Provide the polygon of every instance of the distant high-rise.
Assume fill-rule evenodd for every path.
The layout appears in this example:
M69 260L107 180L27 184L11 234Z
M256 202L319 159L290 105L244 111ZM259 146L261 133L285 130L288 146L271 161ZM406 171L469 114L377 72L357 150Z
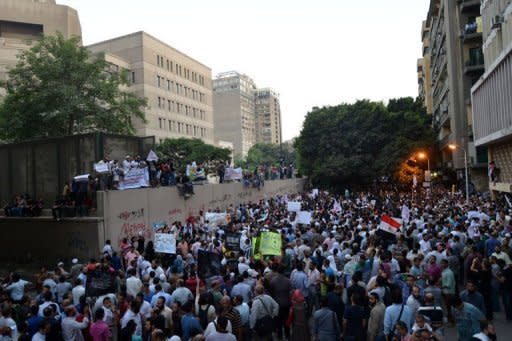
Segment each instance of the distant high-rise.
M212 86L211 69L203 64L144 32L137 32L128 35L93 44L87 47L92 53L104 53L114 72L124 70L128 73L130 85L127 90L147 99L148 103L145 113L147 122L135 121L136 134L140 136L155 136L157 141L161 142L166 138L175 138L179 137L198 138L209 144L214 144L213 127Z
M276 92L268 88L258 89L254 81L246 75L233 71L219 74L213 82L213 98L215 139L232 142L233 144L235 158L241 158L246 156L250 148L256 143L269 143L278 144L282 142L281 129L281 114L279 96Z
M62 33L64 37L69 38L73 36L81 37L81 27L78 14L75 10L67 6L57 5L54 0L0 0L0 80L6 80L9 69L15 66L18 60L18 54L25 50L29 49L35 41L43 35L53 35L58 32Z
M280 144L282 142L281 129L281 112L280 107L279 94L268 88L258 89L255 92L255 114L256 112L255 121L256 143Z

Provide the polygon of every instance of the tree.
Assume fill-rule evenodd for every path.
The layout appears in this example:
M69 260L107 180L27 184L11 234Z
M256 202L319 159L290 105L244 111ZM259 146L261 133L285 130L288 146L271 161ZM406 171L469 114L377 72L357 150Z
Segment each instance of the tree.
M9 80L0 85L6 89L7 94L0 108L0 138L10 141L18 141L32 138L62 136L97 131L125 134L135 134L133 120L137 119L146 122L143 110L147 101L131 93L121 90L122 85L128 85L126 75L122 72L108 73L107 69L109 65L102 56L93 57L89 51L80 45L80 38L65 39L59 32L56 36L44 36L30 49L21 53L17 64L9 73Z
M176 139L166 139L155 148L161 158L173 160L177 165L179 167L191 162L195 161L198 163L202 163L208 161L228 161L231 157L231 152L229 149L216 147L212 145L204 143L201 139L195 139L180 138Z
M279 165L281 161L285 164L295 164L295 150L292 144L288 143L282 143L281 145L273 144L258 143L251 147L249 151L247 156L246 163L250 168L262 165Z
M389 105L364 100L351 104L343 104L333 107L316 108L307 115L300 135L296 142L299 159L299 168L317 184L331 187L340 186L344 184L355 184L366 185L371 183L381 176L396 177L401 162L406 159L418 148L433 145L433 136L428 117L422 112L416 112L415 101L411 98L391 100Z

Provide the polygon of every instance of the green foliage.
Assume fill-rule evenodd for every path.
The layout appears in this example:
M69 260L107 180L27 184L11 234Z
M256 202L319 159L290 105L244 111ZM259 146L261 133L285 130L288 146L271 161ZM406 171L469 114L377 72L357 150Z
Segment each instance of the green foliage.
M382 104L365 100L350 104L343 104L333 107L327 107L315 109L307 115L300 135L296 142L299 159L299 166L302 172L308 176L318 185L332 187L340 186L344 184L369 184L381 176L395 176L402 161L408 158L416 149L433 145L434 137L429 120L417 102L411 98L404 98L390 101L387 107Z
M137 119L145 122L143 110L147 101L119 88L127 83L126 75L122 73L111 73L106 72L109 65L102 56L94 59L88 50L80 45L80 40L76 37L67 40L60 33L55 36L45 36L30 49L21 53L17 64L9 73L9 80L0 85L6 89L7 94L0 108L0 138L10 141L18 141L32 138L62 136L97 131L125 134L133 134L135 130L132 120Z
M248 153L245 165L251 168L262 165L279 165L282 159L285 164L294 164L296 156L295 150L290 143L283 143L280 145L276 144L272 144L258 143L251 147Z
M176 139L166 139L155 148L160 157L172 160L179 166L177 167L183 166L194 161L197 163L203 163L209 161L229 161L231 152L229 149L216 147L212 145L204 143L201 139L195 139L180 138Z

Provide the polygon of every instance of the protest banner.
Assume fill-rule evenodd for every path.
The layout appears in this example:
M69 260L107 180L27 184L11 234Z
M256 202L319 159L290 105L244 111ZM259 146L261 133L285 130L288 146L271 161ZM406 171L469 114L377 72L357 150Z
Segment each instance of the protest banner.
M259 237L253 237L252 240L252 254L255 260L260 260L261 258L261 254L259 250L260 248L260 242L261 238Z
M228 224L228 220L227 213L223 212L224 213L206 212L205 215L205 221L208 221L209 225L212 226L221 226L226 225Z
M301 208L301 202L291 201L287 203L288 212L300 212Z
M225 232L226 242L226 248L231 251L240 251L240 245L241 233L239 233L227 232L226 234Z
M154 246L155 252L171 254L176 254L176 241L175 236L174 234L160 233L155 233L154 240Z
M109 172L109 168L107 163L95 163L94 165L94 169L96 173L102 174L107 173Z
M225 180L241 180L243 177L243 173L242 168L233 168L229 167L225 169L224 181Z
M87 182L89 179L89 174L84 174L76 176L73 178L75 182Z
M111 293L116 293L116 282L115 273L110 271L98 268L93 271L87 271L86 292L86 297L97 297Z
M308 211L301 211L297 213L297 217L296 220L297 224L302 224L307 225L311 223L312 217L312 213Z
M149 187L149 174L147 168L133 168L126 172L119 184L119 189L121 190L130 189L134 189L144 187Z
M280 233L270 232L265 232L261 234L259 246L259 251L261 255L271 255L280 256L281 254L282 241Z
M220 256L216 253L200 250L198 250L198 273L199 277L204 279L219 275L221 267L221 261Z

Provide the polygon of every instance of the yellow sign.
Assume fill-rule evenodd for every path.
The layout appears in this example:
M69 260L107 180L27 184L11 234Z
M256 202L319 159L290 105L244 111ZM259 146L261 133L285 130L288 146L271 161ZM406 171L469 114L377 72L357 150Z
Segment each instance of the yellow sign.
M259 248L259 252L263 255L271 255L280 256L281 254L282 240L280 234L272 232L263 232L261 236Z

